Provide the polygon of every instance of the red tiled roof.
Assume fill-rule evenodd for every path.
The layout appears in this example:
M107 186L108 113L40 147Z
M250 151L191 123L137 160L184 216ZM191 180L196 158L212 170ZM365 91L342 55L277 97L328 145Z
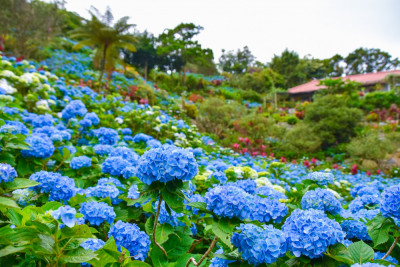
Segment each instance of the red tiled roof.
M368 85L373 84L382 83L389 74L395 74L400 75L400 70L394 70L390 71L386 71L374 73L361 74L351 75L343 77L342 78L341 76L342 80L349 80L359 82L363 84L361 85ZM320 80L315 79L307 83L294 87L293 87L288 90L289 94L294 94L311 92L326 88L323 86L319 86ZM337 77L336 77L332 79L336 79L341 77Z

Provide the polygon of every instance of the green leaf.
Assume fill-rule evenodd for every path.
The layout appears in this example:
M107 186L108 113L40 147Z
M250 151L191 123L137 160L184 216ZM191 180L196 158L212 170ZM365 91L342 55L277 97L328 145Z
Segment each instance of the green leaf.
M349 251L348 250L343 244L339 243L328 248L328 252L324 254L335 260L339 262L342 262L347 264L350 265L354 264L354 261L350 255Z
M212 212L208 210L207 209L207 204L204 202L191 202L187 204L186 205L196 208L205 213L209 213L212 214Z
M44 205L41 207L44 212L51 210L56 210L63 205L59 202L51 201L53 202L48 202Z
M15 178L14 181L6 183L5 187L7 191L7 192L19 189L27 188L35 186L39 184L38 182L32 180L20 178Z
M155 267L163 267L167 266L168 262L167 259L163 253L157 246L153 245L152 246L150 253L150 256L152 261L152 265Z
M177 212L182 212L183 208L183 198L182 198L175 192L171 192L165 188L164 187L161 191L162 196L168 206L172 209Z
M19 225L18 226L22 224L23 215L17 212L20 210L10 209L7 212L7 216L10 220L12 224L17 225Z
M123 266L128 267L150 267L152 266L144 262L135 260L133 261L128 263Z
M118 263L120 258L121 254L117 249L114 238L111 236L102 248L96 251L97 255L97 258L90 261L88 262L94 266L105 266L111 263Z
M0 197L0 208L19 208L19 207L15 201L11 199L4 197Z
M157 226L156 233L156 239L159 244L161 244L165 243L168 239L169 235L173 233L174 229L173 228L170 224L166 223Z
M222 218L218 221L218 225L221 230L228 234L232 234L235 228L240 224L240 220L234 219L229 219L225 217L223 218Z
M70 251L65 255L61 257L60 258L60 262L63 263L81 263L89 261L94 258L96 257L96 253L91 250L86 250L83 248L78 248L78 249L71 251Z
M23 250L27 248L25 247L20 247L8 246L0 250L0 257L2 257L16 253L23 251Z
M212 230L215 235L219 238L219 240L229 247L231 250L233 247L233 246L230 240L231 236L223 231L219 226L217 222L214 221L213 225L212 226Z
M353 259L355 263L360 263L360 264L368 262L372 259L373 261L374 257L374 250L369 246L362 241L360 241L349 245L348 250L351 257Z
M380 215L378 215L372 220L368 222L368 233L374 243L374 247L376 247L388 241L389 239L389 233L391 230L395 225L392 219L386 218Z

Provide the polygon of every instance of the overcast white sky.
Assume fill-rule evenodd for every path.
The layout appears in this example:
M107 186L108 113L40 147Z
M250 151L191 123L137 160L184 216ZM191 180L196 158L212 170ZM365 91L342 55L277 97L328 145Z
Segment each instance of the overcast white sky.
M400 0L242 0L115 0L111 1L101 0L66 0L66 8L88 18L88 10L92 4L102 12L110 5L115 18L131 16L130 22L136 24L139 31L147 30L157 35L167 28L173 28L182 22L192 22L205 28L197 38L203 47L212 49L217 62L223 48L227 50L235 50L247 45L258 60L264 63L270 60L274 54L279 54L286 48L296 51L302 56L309 54L318 58L326 58L338 53L344 56L359 47L378 48L389 53L394 57L400 57Z

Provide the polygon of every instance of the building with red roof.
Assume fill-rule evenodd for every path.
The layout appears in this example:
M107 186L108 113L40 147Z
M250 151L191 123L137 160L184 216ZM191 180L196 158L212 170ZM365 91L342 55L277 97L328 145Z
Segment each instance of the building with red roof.
M341 77L334 77L333 79L341 78L343 81L348 80L357 82L361 83L363 87L365 87L366 91L369 92L374 90L379 89L383 91L391 91L391 84L388 77L392 76L396 76L400 77L400 70L392 70L390 71L385 71L373 73L360 74L352 75ZM292 99L296 99L310 100L314 92L322 89L326 89L326 87L319 84L321 80L315 79L309 82L289 89L288 92Z

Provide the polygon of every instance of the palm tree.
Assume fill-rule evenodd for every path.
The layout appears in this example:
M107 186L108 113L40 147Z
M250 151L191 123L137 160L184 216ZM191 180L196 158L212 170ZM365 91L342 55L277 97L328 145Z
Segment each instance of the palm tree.
M71 31L70 38L81 40L76 44L74 45L74 49L80 49L86 46L94 46L96 49L94 59L94 65L99 66L100 72L99 83L101 84L103 76L105 71L111 72L114 68L116 62L119 58L120 53L120 49L125 49L134 52L136 52L135 44L138 40L128 31L136 25L128 23L129 17L123 17L117 21L114 25L111 25L113 18L110 9L108 8L105 14L101 15L93 6L91 11L89 11L91 15L91 20L86 20L86 24Z

